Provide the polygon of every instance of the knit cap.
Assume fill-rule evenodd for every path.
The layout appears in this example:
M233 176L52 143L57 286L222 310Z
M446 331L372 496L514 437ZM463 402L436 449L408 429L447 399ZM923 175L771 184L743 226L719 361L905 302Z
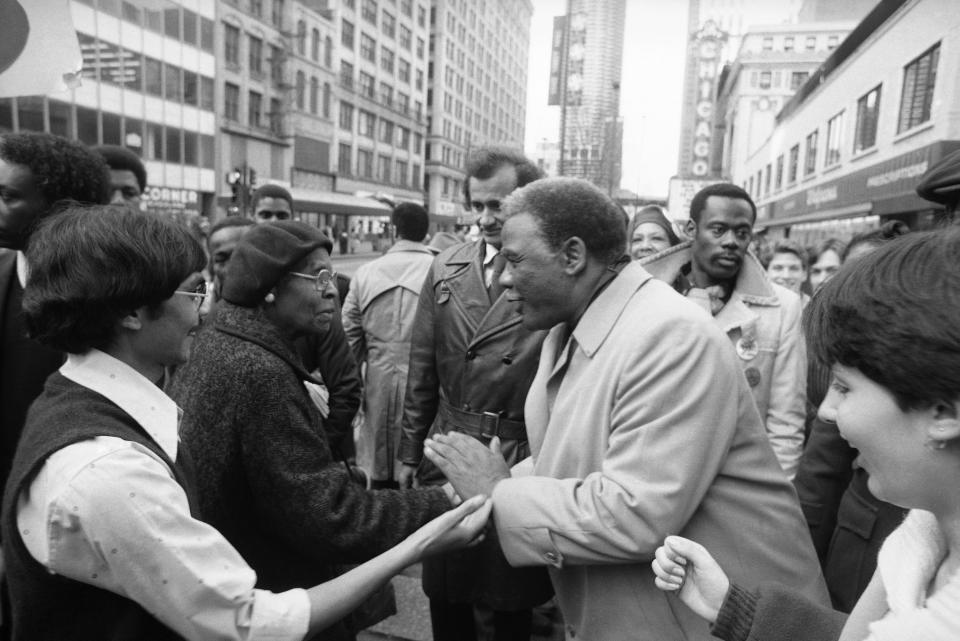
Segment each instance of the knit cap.
M632 221L630 228L630 233L628 239L628 243L632 238L634 232L639 225L645 223L653 223L658 225L664 229L672 246L679 244L679 239L673 229L672 225L662 212L661 208L654 206L648 206L637 212Z
M255 307L263 301L266 294L306 257L318 248L325 248L328 252L332 251L332 242L318 229L298 221L278 221L255 226L241 238L226 265L221 294L224 300L243 307Z

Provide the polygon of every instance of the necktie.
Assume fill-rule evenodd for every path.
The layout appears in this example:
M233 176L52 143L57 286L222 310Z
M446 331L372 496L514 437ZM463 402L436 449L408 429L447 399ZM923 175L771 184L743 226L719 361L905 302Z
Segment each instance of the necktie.
M492 276L488 291L491 302L497 301L504 289L499 283L499 279L505 267L506 261L502 254L498 253L494 257L492 263Z

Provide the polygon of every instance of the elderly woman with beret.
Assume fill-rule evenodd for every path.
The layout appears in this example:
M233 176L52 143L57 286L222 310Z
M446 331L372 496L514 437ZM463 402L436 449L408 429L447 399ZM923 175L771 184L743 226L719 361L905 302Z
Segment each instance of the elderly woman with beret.
M294 220L258 225L241 239L228 262L222 284L222 300L213 324L199 332L191 360L178 371L169 391L184 411L181 440L196 462L200 506L205 519L224 534L258 573L258 587L279 591L327 579L336 573L336 564L359 562L385 551L452 504L441 488L369 491L353 481L344 464L333 456L317 410L304 383L314 382L297 357L293 342L299 337L326 330L334 312L336 292L330 258L331 241L318 230ZM325 632L325 639L352 639L347 625Z
M670 222L659 207L655 205L650 205L639 210L631 222L628 235L629 253L633 258L638 260L673 246L680 242Z

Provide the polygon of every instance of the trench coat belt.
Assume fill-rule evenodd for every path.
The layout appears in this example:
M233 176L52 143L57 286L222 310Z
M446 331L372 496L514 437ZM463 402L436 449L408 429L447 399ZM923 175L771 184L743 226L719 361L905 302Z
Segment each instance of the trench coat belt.
M453 407L445 401L441 400L438 409L439 416L443 418L444 422L455 426L455 430L481 440L489 440L498 435L503 440L527 441L525 426L524 422L502 418L496 412L475 412L463 410Z

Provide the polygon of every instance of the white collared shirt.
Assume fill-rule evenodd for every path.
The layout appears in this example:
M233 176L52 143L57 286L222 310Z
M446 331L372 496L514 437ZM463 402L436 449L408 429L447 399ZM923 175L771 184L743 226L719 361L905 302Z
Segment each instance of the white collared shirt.
M483 262L484 283L488 289L491 285L494 271L493 264L494 259L500 250L487 243L485 243L485 254Z
M311 606L305 591L299 588L278 594L255 589L256 574L227 540L213 527L192 517L184 489L175 481L171 469L155 454L141 445L115 437L102 436L67 446L51 455L18 500L17 525L26 548L35 559L56 574L128 597L186 639L301 640L307 633ZM179 407L155 385L126 364L102 352L95 350L83 355L70 355L60 371L63 376L108 398L136 420L172 460L177 459Z

